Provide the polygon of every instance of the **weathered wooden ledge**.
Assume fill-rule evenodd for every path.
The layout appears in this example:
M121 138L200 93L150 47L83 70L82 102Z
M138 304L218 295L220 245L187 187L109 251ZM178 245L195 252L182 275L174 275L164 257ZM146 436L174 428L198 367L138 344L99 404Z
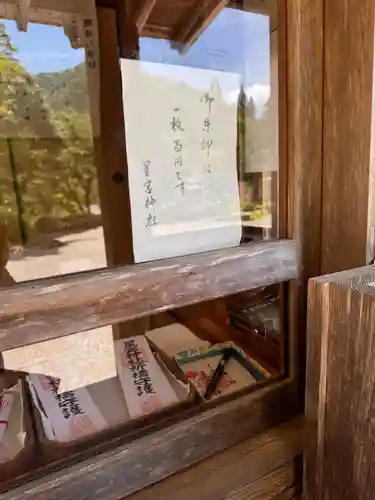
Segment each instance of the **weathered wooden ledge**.
M46 471L48 475L38 474L30 481L6 492L0 492L1 500L122 500L143 489L231 447L244 442L269 428L291 419L297 412L295 393L292 382L285 380L211 409L199 414L169 425L126 444L109 443L107 451L92 450L92 455L61 468L62 463ZM283 464L302 452L302 422L293 421L281 427L282 431L277 428L270 431L262 447L259 442L262 436L255 437L260 457L266 458L277 467L281 458ZM259 465L263 460L255 460L248 472L248 479L259 474ZM276 450L272 443L277 444Z
M295 279L297 272L296 243L290 240L249 244L234 248L131 266L117 267L22 283L0 290L0 350L5 350L129 320L164 311L226 296L263 286Z

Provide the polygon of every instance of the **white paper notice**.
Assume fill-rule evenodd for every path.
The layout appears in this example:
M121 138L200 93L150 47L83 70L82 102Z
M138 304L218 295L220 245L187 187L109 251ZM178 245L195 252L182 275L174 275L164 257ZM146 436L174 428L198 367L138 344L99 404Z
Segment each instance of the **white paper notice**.
M131 418L137 418L172 405L178 403L177 396L155 358L145 337L141 335L115 342L115 349L118 372L120 382Z
M101 413L99 409L94 403L87 389L81 388L74 391L59 392L59 380L55 378L43 375L31 374L28 378L28 382L30 386L32 395L35 401L36 395L39 399L37 406L41 414L42 421L47 437L51 440L51 432L55 436L55 440L59 442L70 442L93 434L106 429L108 425Z
M231 103L225 98L223 89L239 87L239 78L236 74L161 64L126 60L121 60L123 96L132 221L134 254L136 262L140 262L195 253L239 245L241 235L240 205L237 175L237 103Z

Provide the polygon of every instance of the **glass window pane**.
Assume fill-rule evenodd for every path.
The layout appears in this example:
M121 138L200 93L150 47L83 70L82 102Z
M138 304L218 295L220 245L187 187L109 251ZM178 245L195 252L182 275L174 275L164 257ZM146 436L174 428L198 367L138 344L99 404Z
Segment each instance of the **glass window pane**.
M127 151L132 212L133 243L136 261L149 260L237 245L242 241L253 241L278 237L278 102L277 31L273 14L267 10L252 12L252 2L244 1L230 4L221 10L208 26L204 23L186 34L182 28L165 39L158 38L159 34L146 26L140 37L138 53L131 50L139 41L128 37L129 46L122 47L123 57L121 62ZM151 14L150 23L163 14L157 5Z

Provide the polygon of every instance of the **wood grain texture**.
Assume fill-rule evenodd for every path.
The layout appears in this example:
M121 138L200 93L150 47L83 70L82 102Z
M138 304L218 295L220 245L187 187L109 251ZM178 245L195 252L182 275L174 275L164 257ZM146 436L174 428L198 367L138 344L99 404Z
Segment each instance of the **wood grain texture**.
M277 238L284 238L288 236L287 226L288 212L288 140L287 127L288 107L287 98L288 94L287 55L287 0L280 0L269 4L270 27L270 48L271 92L277 94L272 97L274 103L276 116L275 131L275 160L278 164L278 172L273 174L272 189L279 192L274 194L274 198L278 200L277 215Z
M287 423L270 430L214 456L151 487L130 496L128 500L183 500L190 498L197 500L219 499L234 500L266 500L271 499L295 486L299 480L293 459L302 450L303 430L301 419L295 419Z
M322 234L322 273L334 272L360 266L366 263L368 190L369 180L371 123L374 25L374 2L370 0L325 0L325 22L324 41L325 49L324 66L325 70L324 87L324 118L323 189Z
M139 4L136 11L132 17L132 21L134 22L137 27L138 32L141 33L151 13L157 2L157 0L142 0Z
M118 50L116 11L111 9L97 8L98 27L100 58L100 103L101 137L96 142L96 154L98 169L98 182L103 220L103 226L107 258L108 265L129 264L134 263L133 252L130 205L124 120L122 103L122 89Z
M320 404L320 397L321 387L324 395L326 381L327 351L327 322L328 308L327 297L328 287L321 288L315 280L311 280L309 284L308 302L307 345L306 367L308 372L306 379L305 412L308 431L310 438L306 443L306 448L305 452L309 457L305 462L304 479L304 492L316 491L317 484L321 482L321 476L322 470L319 462L316 461L316 456L323 454L321 433L324 426L325 410L325 406Z
M287 380L209 410L195 417L191 417L135 440L126 445L117 445L107 451L57 471L52 469L47 476L31 481L26 484L1 495L2 500L96 500L118 500L138 491L228 448L241 442L270 427L295 416L296 408L295 392L292 384ZM272 447L273 452L269 454L265 451L264 457L268 456L268 465L271 471L271 460L275 464L273 453L278 449L280 465L301 451L300 437L293 432L279 434L281 443ZM254 477L265 473L255 459L256 451L253 455ZM247 477L251 476L250 470Z
M367 233L367 248L366 263L369 264L375 259L375 142L374 138L375 130L375 64L373 64L372 96L371 121L371 126L372 130L371 135L370 160L369 177L369 185L368 187L369 191L368 210Z
M232 494L228 495L225 500L295 500L298 489L292 484L288 484L291 479L295 480L292 464L279 469L278 469L255 482ZM290 477L286 474L293 474Z
M118 11L102 8L97 8L100 54L104 62L101 75L102 87L100 106L103 133L101 138L102 158L100 165L98 178L101 200L101 205L107 261L109 265L134 264L131 212L126 140L122 100L122 90L121 73L119 57L128 57L132 59L138 59L139 53L139 36L135 23L128 21L125 0L118 5ZM119 338L131 335L133 331L132 325L116 324L113 327L114 338ZM149 321L146 317L143 321L145 331L149 326Z
M375 374L373 364L375 353L375 287L375 265L364 268L339 273L313 280L309 292L308 350L306 412L307 427L306 432L310 438L306 445L304 492L306 500L350 500L354 499L369 500L375 497L375 478L373 472L375 466L374 415Z
M205 1L194 4L186 19L182 19L181 23L176 30L172 39L178 42L189 46L195 42L203 32L212 22L215 18L229 2L229 0L205 0Z
M286 0L287 20L286 40L287 52L287 83L288 177L288 217L287 224L288 236L296 239L298 258L298 278L290 285L289 320L290 341L292 354L289 373L299 381L299 388L302 404L304 392L306 309L307 311L307 283L309 278L320 275L322 163L323 69L323 0Z
M40 280L20 284L0 292L0 349L5 350L111 324L134 319L163 311L233 294L277 282L287 281L296 277L296 264L295 245L293 241L281 240L274 242L266 242L189 256L130 266L91 271L67 276Z

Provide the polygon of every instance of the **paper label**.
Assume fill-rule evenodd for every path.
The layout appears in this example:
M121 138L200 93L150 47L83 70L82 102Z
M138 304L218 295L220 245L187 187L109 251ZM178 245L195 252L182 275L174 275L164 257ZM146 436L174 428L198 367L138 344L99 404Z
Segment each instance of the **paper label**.
M38 408L41 413L43 422L47 438L53 432L55 440L59 442L70 442L99 432L107 428L108 426L98 407L94 403L86 387L59 393L59 379L43 375L37 375L31 374L28 379L40 401ZM45 419L49 421L50 428L46 427Z
M16 397L12 394L4 392L0 397L0 444L2 443L9 423L9 419L12 408L15 398Z
M168 380L157 362L145 337L143 335L121 340L115 342L115 347L116 361L119 379L124 394L128 409L129 414L131 418L137 418L177 403L178 399Z
M225 98L225 88L239 88L239 74L172 65L122 59L121 66L129 183L133 237L134 256L136 263L236 246L240 243L242 233L241 226L240 203L237 174L237 105Z

